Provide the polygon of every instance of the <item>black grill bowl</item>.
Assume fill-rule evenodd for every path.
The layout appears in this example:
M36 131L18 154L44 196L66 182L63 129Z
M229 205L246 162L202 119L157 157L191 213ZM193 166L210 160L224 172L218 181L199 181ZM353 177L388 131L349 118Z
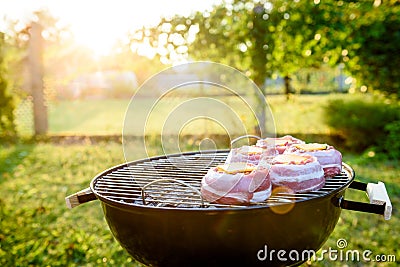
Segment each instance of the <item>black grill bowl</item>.
M276 266L298 265L308 259L309 251L316 251L322 246L334 229L341 212L339 204L347 187L354 180L354 171L346 164L342 174L327 181L325 186L320 190L302 194L275 194L265 203L254 206L228 206L221 205L201 207L198 196L194 196L195 204L184 207L163 205L159 207L141 201L141 191L139 186L160 178L176 178L198 188L202 177L208 169L197 167L212 157L212 166L225 161L228 152L220 151L216 154L198 153L189 153L182 155L170 155L166 157L157 157L120 166L105 172L93 180L91 186L92 190L101 201L103 210L110 229L117 240L129 253L134 258L144 264L151 266ZM172 185L160 184L155 189L157 194ZM160 200L174 198L175 194L166 193ZM191 165L186 171L182 166L181 161L185 161L184 165ZM279 250L285 251L285 255L277 254ZM151 188L147 193L152 194Z
M324 187L318 190L305 193L274 192L267 201L247 206L233 206L203 202L199 196L200 182L209 167L222 163L226 158L228 151L217 151L216 153L194 152L149 158L116 166L99 174L92 180L90 187L67 197L66 202L68 207L72 208L89 201L99 199L107 222L112 233L121 246L125 248L134 259L149 266L296 266L309 259L326 241L334 229L343 208L384 215L385 219L390 219L392 207L383 184L366 184L354 181L354 170L344 163L342 173L334 177L327 178ZM344 195L348 187L368 192L373 188L369 204L345 200Z
M341 210L334 204L343 192L339 192L334 195L296 203L290 212L280 215L265 207L258 207L238 209L218 209L198 210L137 207L133 209L112 204L102 201L102 206L109 226L114 236L133 258L149 266L283 266L299 264L308 259L301 258L303 250L312 250L317 251L325 242L333 230L338 220ZM287 251L284 256L287 260L280 261L276 253L281 249ZM289 253L293 250L298 251L300 256L295 259L295 253L290 254L294 260L290 260Z

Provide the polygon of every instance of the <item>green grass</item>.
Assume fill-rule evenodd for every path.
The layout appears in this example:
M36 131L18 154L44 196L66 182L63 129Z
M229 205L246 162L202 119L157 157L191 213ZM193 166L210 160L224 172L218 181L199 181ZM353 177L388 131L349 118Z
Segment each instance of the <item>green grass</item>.
M236 97L215 97L213 98L224 102L224 104L212 102L185 102L189 99L181 98L174 98L158 102L148 118L146 132L159 133L163 131L180 131L184 134L203 133L201 134L226 133L222 126L214 121L195 118L201 115L214 118L221 123L231 133L240 130L243 123L248 129L252 129L254 122L247 106ZM50 134L121 134L126 111L130 100L103 99L101 100L83 100L50 102L48 110ZM271 108L275 123L277 133L282 134L290 133L329 134L329 128L323 123L323 105L330 99L341 96L331 95L294 95L287 102L285 96L277 95L271 95L266 98ZM32 115L29 103L25 103L17 113L17 123L19 132L23 134L32 134ZM149 113L145 111L145 107L155 103L155 99L149 98L143 98L135 101L135 113L130 117L134 124L141 118L146 118ZM132 133L139 135L143 134L143 127L132 128ZM165 121L166 125L162 128Z
M132 261L122 249L117 246L108 231L100 209L99 202L83 206L76 210L71 211L66 208L64 202L65 196L87 187L91 178L103 168L107 168L122 161L120 146L103 144L95 147L87 146L71 146L67 148L59 146L47 145L24 145L6 148L2 148L0 155L1 167L0 222L0 266L7 266L110 266L117 261L119 266L128 265Z
M97 134L120 134L122 128L125 111L130 100L88 100L86 101L68 101L56 102L50 105L49 112L49 132L58 134L61 133Z
M105 169L124 162L124 158L121 145L116 143L100 143L95 145L76 145L64 146L49 144L18 145L5 147L0 146L0 266L138 266L113 238L104 219L99 201L93 201L69 211L65 206L64 197L87 187L92 178L99 172ZM336 241L340 238L345 238L348 243L347 249L370 250L375 254L393 254L400 261L399 237L400 223L396 207L400 206L400 188L398 182L400 171L398 163L385 161L362 155L351 155L344 153L344 159L355 169L358 181L373 182L382 181L386 183L395 210L391 221L385 221L378 215L343 210L339 221L333 233L323 247L336 249ZM326 260L322 262L311 262L312 266L395 266L395 263L363 263L342 262ZM353 190L347 190L345 198L366 201L364 194ZM153 154L161 153L160 149L152 144L151 149ZM138 153L137 157L144 157Z
M331 95L294 95L287 101L285 96L278 95L276 96L267 96L267 100L270 104L273 116L274 116L277 133L282 134L290 133L292 134L296 133L315 134L330 134L330 131L327 125L325 125L323 118L323 107L328 100L341 96Z

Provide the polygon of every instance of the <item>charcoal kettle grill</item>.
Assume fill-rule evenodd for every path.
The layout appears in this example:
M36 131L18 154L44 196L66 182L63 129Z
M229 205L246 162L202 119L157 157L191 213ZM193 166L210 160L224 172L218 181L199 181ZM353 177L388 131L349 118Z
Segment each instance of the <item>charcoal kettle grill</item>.
M344 162L342 174L326 179L325 185L320 190L297 194L284 191L275 191L268 200L247 206L235 205L213 204L202 199L200 192L201 180L209 168L225 162L229 150L217 150L215 151L202 151L160 156L129 162L109 169L97 175L90 183L90 187L66 198L67 206L71 208L95 199L100 200L106 220L113 235L134 259L148 266L280 266L298 265L308 259L299 258L282 261L275 257L260 259L260 252L267 245L269 249L293 251L317 250L322 246L334 229L342 209L361 211L383 215L385 219L390 219L392 207L383 183L365 184L354 180L354 170ZM370 204L345 200L344 195L348 188L366 191L370 198Z

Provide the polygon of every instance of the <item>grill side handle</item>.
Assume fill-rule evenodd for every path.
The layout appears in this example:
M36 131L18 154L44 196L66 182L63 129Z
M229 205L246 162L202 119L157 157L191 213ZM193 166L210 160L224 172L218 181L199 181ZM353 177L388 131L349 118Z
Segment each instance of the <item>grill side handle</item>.
M66 202L66 206L70 209L71 209L89 201L96 200L97 198L90 188L87 188L80 191L66 197L65 200Z
M351 210L359 211L378 214L383 215L385 220L389 220L391 218L392 210L392 205L390 200L384 183L380 182L376 183L370 183L366 184L361 182L353 181L348 188L365 191L369 199L369 203L363 203L354 201L346 200L341 197L339 200L339 206L344 209Z

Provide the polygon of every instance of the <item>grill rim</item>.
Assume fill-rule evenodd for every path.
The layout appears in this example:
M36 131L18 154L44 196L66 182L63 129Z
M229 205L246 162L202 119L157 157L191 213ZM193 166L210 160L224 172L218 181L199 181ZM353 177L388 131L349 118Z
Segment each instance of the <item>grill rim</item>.
M248 205L229 207L172 207L166 206L162 207L132 203L126 203L110 199L97 192L95 185L98 179L122 168L128 167L132 165L148 162L155 160L166 159L170 157L178 157L187 155L206 154L228 153L230 149L219 149L217 150L191 151L187 152L162 155L131 161L116 165L101 172L94 177L90 183L90 188L97 198L106 204L117 208L121 208L125 210L140 209L164 211L197 211L205 212L210 211L213 213L218 212L241 211L239 210L267 209L271 208L271 206L259 204ZM346 163L342 162L342 167L348 175L348 181L339 187L332 190L327 193L320 196L298 200L294 202L296 205L302 203L310 201L316 201L331 197L345 191L355 179L355 172L353 168ZM289 205L293 203L285 204L283 203L279 205Z

